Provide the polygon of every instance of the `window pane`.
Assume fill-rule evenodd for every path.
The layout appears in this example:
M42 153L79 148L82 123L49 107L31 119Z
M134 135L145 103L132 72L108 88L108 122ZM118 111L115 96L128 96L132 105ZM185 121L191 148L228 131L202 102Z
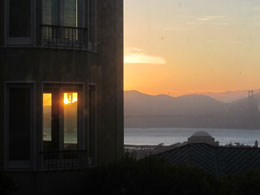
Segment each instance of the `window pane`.
M31 35L31 0L9 0L9 36L12 37L30 37Z
M64 149L67 150L73 149L77 149L77 145L78 141L77 136L78 131L77 122L77 116L78 108L77 110L78 104L78 93L74 92L69 92L71 93L64 93Z
M43 96L43 141L46 142L51 142L52 140L51 130L52 122L52 94L50 93L44 93Z
M28 88L10 88L9 91L9 160L30 160L30 100L30 89Z
M78 0L64 0L64 26L74 27L78 27Z
M43 141L43 151L57 151L59 150L60 138L60 100L59 90L57 89L45 89L43 95Z
M43 1L42 2L42 20L43 24L52 25L59 25L59 0L45 0Z

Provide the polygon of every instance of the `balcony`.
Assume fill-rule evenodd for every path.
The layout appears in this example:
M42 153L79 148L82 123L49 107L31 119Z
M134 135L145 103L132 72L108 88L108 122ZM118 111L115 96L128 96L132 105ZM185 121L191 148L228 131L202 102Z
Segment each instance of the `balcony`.
M41 25L41 45L45 47L58 48L80 49L86 49L87 47L87 30L86 28L72 27L65 26L47 25Z
M46 152L42 152L40 153L41 163L41 169L45 171L67 170L74 170L81 169L87 167L87 151L85 150L70 150L68 151Z

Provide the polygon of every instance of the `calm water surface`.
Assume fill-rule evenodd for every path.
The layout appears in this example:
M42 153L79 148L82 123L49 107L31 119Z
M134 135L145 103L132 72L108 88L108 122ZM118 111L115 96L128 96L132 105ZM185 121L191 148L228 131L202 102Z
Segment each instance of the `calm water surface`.
M195 132L199 131L203 131L207 132L214 137L216 141L219 141L220 145L223 145L231 143L239 143L247 145L253 145L257 139L260 144L260 130L234 129L207 129L185 128L125 128L125 144L142 145L156 145L162 143L165 145L170 145L179 142L183 142L188 140L186 139L195 133Z

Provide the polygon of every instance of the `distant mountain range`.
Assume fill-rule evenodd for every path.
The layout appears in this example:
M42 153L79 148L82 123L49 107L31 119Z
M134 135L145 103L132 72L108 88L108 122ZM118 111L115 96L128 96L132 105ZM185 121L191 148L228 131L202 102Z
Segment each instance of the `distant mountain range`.
M229 103L223 102L206 95L186 95L178 97L173 97L166 95L159 95L153 96L138 92L139 91L125 91L125 127L176 127L211 128L230 128L253 129L260 128L260 115L258 107L260 104L260 93L256 93L254 96L254 101L249 104L248 96L240 99L236 98L233 102ZM241 92L229 92L235 94L236 93L238 97L245 92L239 91ZM219 97L228 97L228 92L219 95Z

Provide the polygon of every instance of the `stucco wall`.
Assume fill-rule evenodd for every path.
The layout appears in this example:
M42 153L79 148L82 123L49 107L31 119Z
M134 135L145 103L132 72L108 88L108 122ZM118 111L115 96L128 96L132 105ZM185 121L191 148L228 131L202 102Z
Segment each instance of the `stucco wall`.
M102 98L103 96L102 106L101 110L104 110L108 112L102 112L102 122L101 126L102 134L102 138L99 143L100 149L104 152L101 152L100 161L103 162L107 159L114 160L122 157L123 151L123 0L117 0L115 1L103 1L102 10L101 14L100 11L98 17L99 19L98 24L98 29L104 29L104 31L98 30L98 34L99 40L103 40L100 44L98 56L98 63L102 65L102 77L103 75L102 84ZM113 138L113 142L109 141Z

